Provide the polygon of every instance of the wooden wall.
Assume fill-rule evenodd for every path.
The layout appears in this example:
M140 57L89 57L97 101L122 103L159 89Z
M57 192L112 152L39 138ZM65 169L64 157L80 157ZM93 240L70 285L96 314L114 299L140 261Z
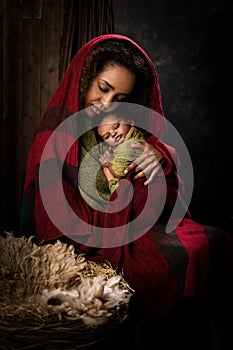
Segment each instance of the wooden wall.
M64 0L1 0L0 8L0 76L2 92L0 99L1 116L0 121L0 141L1 149L0 164L1 184L2 188L1 195L1 230L17 230L22 191L29 148L32 141L34 129L36 122L44 110L58 84L60 48L63 27L64 7Z

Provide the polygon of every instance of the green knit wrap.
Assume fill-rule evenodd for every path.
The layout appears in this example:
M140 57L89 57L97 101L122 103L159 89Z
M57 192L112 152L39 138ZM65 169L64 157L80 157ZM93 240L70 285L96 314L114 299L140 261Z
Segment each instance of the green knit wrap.
M128 165L142 154L143 150L143 149L139 148L135 148L131 147L131 145L137 142L145 142L145 140L141 131L134 127L131 127L131 128L127 134L123 143L119 144L116 148L113 149L114 157L111 161L112 168L115 173L120 177L125 176L124 171ZM119 178L115 178L109 181L109 187L111 194L118 187L119 183Z

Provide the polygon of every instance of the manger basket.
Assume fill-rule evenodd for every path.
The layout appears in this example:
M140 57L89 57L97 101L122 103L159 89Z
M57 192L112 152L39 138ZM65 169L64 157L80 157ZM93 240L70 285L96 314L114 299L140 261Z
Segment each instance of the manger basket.
M128 321L128 309L132 291L122 275L118 274L109 264L99 264L86 260L84 255L77 255L72 247L60 242L39 246L33 243L33 238L16 238L11 234L7 234L0 239L0 349L16 350L31 349L90 349L116 334Z

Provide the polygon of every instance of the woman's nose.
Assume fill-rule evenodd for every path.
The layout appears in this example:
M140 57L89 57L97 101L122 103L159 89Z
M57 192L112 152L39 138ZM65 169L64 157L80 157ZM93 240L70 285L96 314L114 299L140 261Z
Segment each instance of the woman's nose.
M105 109L105 110L109 108L111 104L112 100L112 99L111 95L106 95L102 97L101 102L103 109Z

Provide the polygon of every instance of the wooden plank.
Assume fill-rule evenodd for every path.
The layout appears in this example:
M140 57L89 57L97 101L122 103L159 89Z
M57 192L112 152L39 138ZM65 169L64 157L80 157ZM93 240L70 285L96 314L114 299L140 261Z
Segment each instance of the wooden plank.
M23 19L41 19L42 17L42 0L23 0Z
M78 8L79 2L75 3L75 0L61 0L62 6L61 4L61 8L64 10L60 12L62 16L61 21L61 37L60 46L59 69L59 80L61 80L71 60L72 53L73 47L72 43L73 41L75 26L75 22L74 18L79 16L78 15Z
M20 215L22 202L22 193L24 184L25 176L24 178L25 170L25 165L22 161L23 157L22 150L22 139L23 141L22 134L22 77L23 71L22 73L23 53L23 24L21 6L21 1L19 0L19 10L18 33L18 39L17 37L19 47L18 52L17 58L18 64L18 89L17 87L18 95L18 101L19 99L18 107L17 124L16 122L17 127L16 140L17 154L17 158L16 169L17 167L16 176L16 199L15 197L16 205L17 229L19 228Z
M9 0L3 2L1 23L2 47L2 84L3 90L2 94L1 119L1 157L0 161L1 175L1 187L2 185L1 200L2 205L1 214L1 225L3 230L16 230L18 222L18 207L20 198L18 196L18 182L19 170L18 166L20 157L18 146L18 140L19 122L21 114L21 83L20 79L21 73L21 62L19 58L21 50L21 42L20 38L21 28L20 22L21 8L20 0Z
M31 145L33 137L36 122L40 116L40 106L41 100L40 96L41 74L41 21L33 19L34 20L23 20L23 74L22 85L23 89L22 104L22 167L26 169L26 165L28 156L29 149Z
M60 47L62 28L62 23L63 1L46 0L43 4L42 34L42 67L41 102L41 112L43 113L46 107L57 87L59 82L59 67Z
M3 116L3 58L4 52L3 54L4 48L4 23L5 5L5 1L1 1L0 4L0 80L1 84L0 103L0 115ZM1 141L2 123L3 119L1 116L0 121L0 144L1 146ZM1 165L1 160L2 152L0 154L0 163Z

